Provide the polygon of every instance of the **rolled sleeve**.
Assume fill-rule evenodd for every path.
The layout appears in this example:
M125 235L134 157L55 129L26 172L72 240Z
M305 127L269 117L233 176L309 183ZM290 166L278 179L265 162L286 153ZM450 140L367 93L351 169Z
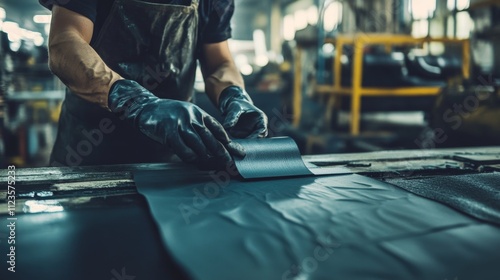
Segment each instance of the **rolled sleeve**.
M232 33L231 26L231 19L234 13L234 0L214 0L212 3L212 7L207 25L205 29L207 31L204 33L203 40L206 43L216 43L224 41L230 38Z
M54 5L60 6L79 14L88 18L95 23L97 14L97 0L39 0L39 3L46 8L51 10Z

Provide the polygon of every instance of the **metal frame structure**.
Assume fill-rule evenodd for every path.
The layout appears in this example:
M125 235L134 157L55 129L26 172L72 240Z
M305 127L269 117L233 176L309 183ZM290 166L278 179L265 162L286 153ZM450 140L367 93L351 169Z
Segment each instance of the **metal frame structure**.
M470 75L470 41L466 39L436 38L415 38L405 35L382 34L376 33L358 33L353 35L340 35L334 39L326 39L325 42L334 44L336 47L336 58L333 64L333 69L334 77L332 85L317 85L315 91L318 93L331 95L331 100L330 104L335 106L336 109L340 109L339 105L341 96L350 96L352 101L350 112L351 116L350 123L350 134L357 137L360 133L361 100L363 96L429 96L438 95L441 89L440 87L408 87L386 88L362 87L363 59L363 51L366 46L371 45L384 45L389 52L393 45L423 45L424 43L437 42L448 44L455 44L462 45L463 60L462 67L462 75L464 79L469 79ZM341 62L339 58L343 56L343 49L344 45L354 45L354 58L353 62L352 83L352 87L343 87L341 84ZM298 125L300 118L300 111L302 95L301 90L302 86L302 75L300 67L302 51L300 45L297 51L295 73L294 102L295 121L294 124Z

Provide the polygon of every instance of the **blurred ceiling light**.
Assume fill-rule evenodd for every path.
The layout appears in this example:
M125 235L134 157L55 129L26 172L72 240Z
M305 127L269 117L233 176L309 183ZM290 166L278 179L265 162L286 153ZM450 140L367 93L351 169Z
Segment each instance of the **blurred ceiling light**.
M7 21L3 23L3 30L5 33L18 32L19 32L19 25L17 23L9 21Z
M333 2L325 9L324 14L324 29L326 32L330 32L336 29L338 26L342 21L342 14L343 10L342 3L340 2Z
M436 9L436 0L411 0L411 13L414 19L426 19L432 16L434 13Z
M240 71L242 74L247 76L252 74L253 73L253 69L251 65L249 64L245 64L240 67Z
M12 42L16 42L21 40L22 36L22 30L19 26L18 23L7 21L8 22L4 22L2 28L4 32L8 34L8 40Z
M334 45L330 43L327 43L323 45L322 50L324 54L331 54L333 53L335 49Z
M295 35L295 31L294 16L292 15L288 15L284 17L283 22L283 36L285 40L289 41L293 40Z
M463 10L469 8L470 4L470 0L457 0L457 10Z
M267 65L269 61L268 57L267 56L267 49L265 35L263 31L263 30L258 29L253 32L253 36L255 52L256 61L255 62L257 65L262 67Z
M35 15L33 18L33 20L35 23L46 24L50 23L51 21L52 16L50 15Z
M235 56L234 61L237 66L239 66L243 65L248 64L248 57L246 55L242 54L239 54Z
M17 41L13 41L9 42L9 46L12 51L15 52L19 51L19 50L21 46L21 41L19 40Z
M447 0L447 8L450 10L454 10L455 8L458 10L462 10L467 9L470 5L470 0ZM455 5L455 1L456 1L456 7Z
M447 7L449 11L450 9L450 11L455 9L455 1L457 0L447 0Z
M261 67L262 67L266 66L269 62L269 61L268 57L264 55L259 55L261 56L257 56L255 60L255 64Z
M37 35L37 32L33 32L25 29L20 29L20 33L23 39L24 38L29 40L33 40Z
M22 38L20 34L16 33L11 33L13 32L9 33L8 34L8 40L11 42L20 42Z
M234 59L235 63L243 75L249 75L253 73L253 69L251 65L250 66L248 58L246 55L242 54L237 54Z
M294 13L294 17L295 29L297 30L301 30L307 27L308 23L308 12L305 10L299 10Z
M310 25L316 25L318 21L319 14L318 12L318 8L314 5L309 8L308 7L307 14L307 20Z
M405 57L403 53L401 52L394 52L390 54L392 55L391 56L394 60L403 61Z
M44 41L44 39L42 35L40 34L42 33L38 33L36 37L33 40L35 46L39 47L43 45Z
M416 38L422 38L427 36L428 34L429 26L429 22L426 20L421 20L419 21L414 21L412 25L412 36Z
M19 48L21 44L21 40L24 40L33 42L35 46L39 46L43 45L44 39L41 33L32 31L26 29L20 28L18 23L8 21L4 22L2 28L4 32L8 34L8 40L11 42L10 47L15 53Z
M3 21L6 17L6 12L4 8L0 7L0 21Z
M344 54L344 55L341 56L341 64L346 64L350 61L349 60L348 56Z
M456 14L456 24L457 22L456 37L459 39L466 39L470 37L470 33L474 28L474 23L471 18L468 12L467 11L463 11Z

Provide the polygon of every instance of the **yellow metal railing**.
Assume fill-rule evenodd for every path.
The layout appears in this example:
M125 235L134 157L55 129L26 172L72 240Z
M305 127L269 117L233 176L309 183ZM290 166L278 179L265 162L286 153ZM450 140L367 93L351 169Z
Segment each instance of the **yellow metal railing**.
M361 97L366 96L430 96L439 94L441 87L409 87L387 88L368 88L362 86L363 60L363 51L365 46L372 45L384 45L388 51L393 45L420 45L431 42L440 42L446 44L457 44L462 45L463 54L462 69L462 75L464 79L469 79L470 75L470 41L466 39L436 38L414 38L410 36L401 35L370 33L361 33L353 35L341 35L334 39L327 39L325 43L331 43L335 45L336 57L333 64L334 81L332 85L319 85L315 88L317 93L326 94L330 94L334 101L329 103L334 105L336 109L340 109L340 96L351 96L350 121L350 133L355 136L360 134ZM354 45L352 81L352 87L343 87L341 84L341 59L344 45ZM294 101L295 115L294 124L298 125L300 118L300 109L302 95L301 90L302 79L301 66L301 48L299 45L297 52L295 74Z

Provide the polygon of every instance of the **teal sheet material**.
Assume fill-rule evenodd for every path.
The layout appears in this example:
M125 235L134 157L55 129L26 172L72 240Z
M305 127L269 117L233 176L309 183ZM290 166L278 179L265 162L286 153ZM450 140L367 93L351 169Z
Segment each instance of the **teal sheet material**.
M402 179L393 179L387 180L388 182L418 195L437 201L441 202L449 206L479 219L500 225L500 173L485 173L483 174L453 175L454 176L437 176Z
M145 196L167 251L186 271L193 279L446 279L496 279L500 273L500 228L474 219L437 202L420 197L386 183L358 175L288 178L245 181L231 179L224 173L200 173L193 171L137 171L134 176L138 191Z
M302 176L313 175L313 173L307 168L302 159L298 148L295 142L290 137L279 137L275 138L255 139L247 139L235 140L244 147L247 154L244 158L234 158L236 166L241 176L246 179L275 177L294 176Z
M326 175L339 174L346 174L353 173L348 168L340 167L317 166L311 163L305 163L302 159L300 152L294 140L288 137L278 137L274 138L254 139L246 139L234 140L244 147L247 154L244 158L234 158L235 164L239 173L244 179L271 178L297 176Z

